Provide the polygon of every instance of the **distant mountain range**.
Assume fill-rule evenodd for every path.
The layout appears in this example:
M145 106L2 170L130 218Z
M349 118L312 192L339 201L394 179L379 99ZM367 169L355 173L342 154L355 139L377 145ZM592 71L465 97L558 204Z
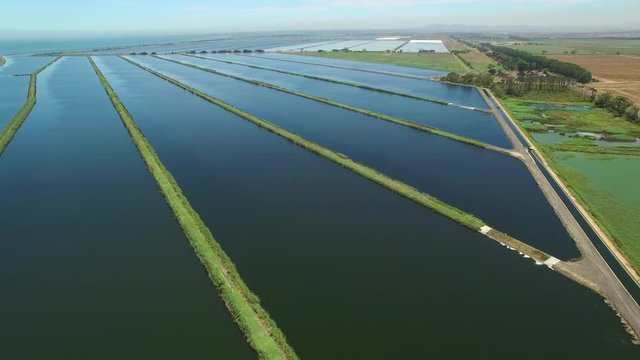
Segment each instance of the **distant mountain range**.
M434 33L468 33L472 32L511 33L525 33L529 34L534 33L590 33L597 32L620 36L622 34L627 34L630 36L636 36L640 35L640 25L636 24L600 25L570 26L548 26L526 25L476 25L454 24L433 24L418 28L416 30Z

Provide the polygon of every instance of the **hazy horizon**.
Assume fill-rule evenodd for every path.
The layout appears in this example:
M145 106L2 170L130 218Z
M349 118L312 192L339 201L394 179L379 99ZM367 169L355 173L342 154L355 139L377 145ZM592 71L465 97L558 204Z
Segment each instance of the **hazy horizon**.
M25 0L18 3L4 4L0 20L0 39L71 38L150 36L161 35L194 36L218 33L341 30L413 30L443 24L448 27L463 26L511 27L531 28L537 31L591 31L640 30L636 17L640 10L640 5L630 0L599 1L595 0L517 0L513 1L461 0L448 1L438 0L339 0L271 1L268 6L261 2L249 1L242 4L231 4L220 1L205 2L192 0L179 2L164 0L98 0L90 2L67 0L52 2L40 0Z

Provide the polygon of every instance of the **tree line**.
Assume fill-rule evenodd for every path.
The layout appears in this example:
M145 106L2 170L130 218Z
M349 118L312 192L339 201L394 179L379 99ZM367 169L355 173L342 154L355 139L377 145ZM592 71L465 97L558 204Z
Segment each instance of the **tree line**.
M615 96L607 91L601 94L598 94L595 99L594 104L598 107L606 109L614 113L619 116L624 116L628 121L636 123L640 121L640 108L632 103L632 101L623 96Z
M509 95L510 96L521 96L533 91L556 92L568 90L572 83L572 81L566 77L549 75L538 75L522 74L518 77L514 77L501 71L496 71L492 67L488 73L468 73L463 75L453 72L448 74L441 79L450 82L490 88L499 96Z
M520 72L533 71L547 71L574 79L582 83L586 83L592 81L592 75L589 71L577 64L547 58L547 57L535 55L525 51L513 49L508 47L486 44L481 44L480 49L501 63L506 70L516 70Z

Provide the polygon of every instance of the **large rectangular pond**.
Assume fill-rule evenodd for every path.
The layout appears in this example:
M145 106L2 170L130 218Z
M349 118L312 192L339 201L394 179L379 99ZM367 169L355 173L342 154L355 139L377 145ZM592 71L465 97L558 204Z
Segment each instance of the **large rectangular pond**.
M510 148L511 144L498 124L492 114L438 104L381 92L373 91L351 86L327 82L255 68L188 56L174 55L167 58L227 73L276 85L289 89L336 101L361 108L408 120L457 134L480 140L501 147Z
M226 77L213 74L152 57L135 57L136 60L246 111L369 166L479 217L494 227L564 259L570 259L579 255L575 245L556 216L529 173L521 162L511 157L383 121L370 118L364 115Z
M154 358L184 358L185 354L197 358L256 358L231 318L143 163L87 59L83 58L66 58L48 68L39 76L37 105L0 158L0 282L2 293L0 297L0 359Z
M303 359L362 358L371 359L414 358L525 357L539 356L537 349L552 349L555 356L632 358L638 354L616 317L597 295L486 238L378 186L334 164L170 84L118 58L100 58L99 65L154 148L246 280Z
M486 109L488 106L476 89L468 86L456 85L435 81L397 76L387 74L367 72L357 70L332 67L328 65L312 64L307 62L308 57L296 56L292 59L271 58L271 54L250 56L238 55L220 55L215 56L237 61L260 65L300 73L375 87L385 88L393 91L431 98L463 105Z

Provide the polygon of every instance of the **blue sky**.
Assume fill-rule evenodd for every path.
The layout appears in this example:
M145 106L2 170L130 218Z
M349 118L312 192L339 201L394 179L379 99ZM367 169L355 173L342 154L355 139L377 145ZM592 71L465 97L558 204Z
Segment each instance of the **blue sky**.
M640 10L640 0L439 0L280 0L276 1L168 0L1 0L0 5L0 33L10 34L37 34L55 32L81 34L159 32L167 33L230 32L235 31L403 28L426 26L432 24L507 25L572 26L636 24Z

